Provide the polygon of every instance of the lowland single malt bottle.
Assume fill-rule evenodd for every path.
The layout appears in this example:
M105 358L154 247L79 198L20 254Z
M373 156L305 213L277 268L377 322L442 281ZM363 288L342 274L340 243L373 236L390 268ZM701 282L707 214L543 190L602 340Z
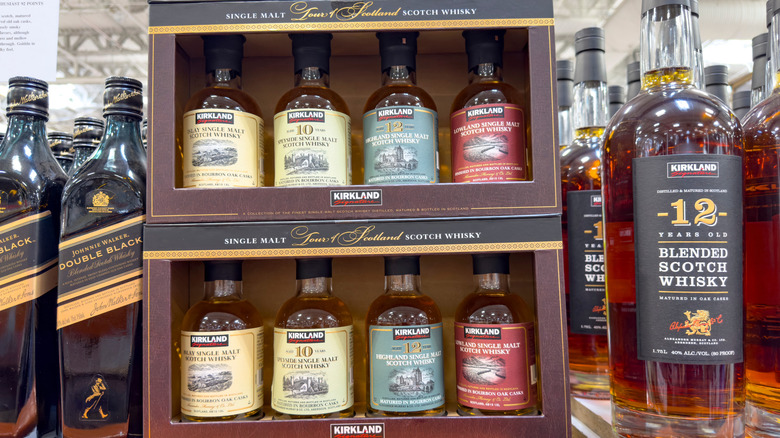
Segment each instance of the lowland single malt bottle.
M142 270L142 233L145 220L146 156L141 143L140 130L143 104L141 83L133 78L111 77L106 79L103 114L107 122L104 136L94 154L69 180L62 197L62 205L57 322L59 334L62 431L64 437L122 437L128 434L129 423L138 420L130 416L132 407L141 402L130 397L138 394L137 368L142 364L138 332L141 328Z
M72 169L74 162L73 139L72 135L68 133L59 131L49 131L47 135L49 146L56 159L66 174Z
M182 418L188 421L223 421L262 415L263 393L263 321L257 309L242 296L242 261L205 261L204 265L205 271L204 298L189 309L182 320L180 345L181 349L181 408Z
M8 130L0 148L0 261L0 436L17 438L42 435L55 429L58 393L56 329L57 245L59 232L60 200L67 177L55 159L47 143L45 123L48 119L48 84L41 80L25 77L14 77L9 80L7 103Z
M274 123L275 186L341 186L351 184L351 121L346 103L338 94L329 88L330 56L332 35L327 33L310 33L306 34L291 34L294 63L294 88L285 93L278 102L275 110Z
M79 117L74 120L73 142L74 156L74 161L69 174L72 175L87 161L97 148L103 136L105 128L105 123L103 120L91 117Z
M743 137L739 122L726 105L718 99L693 87L693 51L689 0L643 0L640 44L643 91L613 117L606 129L602 169L611 387L614 429L621 436L662 436L739 437L744 435L743 297L742 293L743 225Z
M354 417L353 338L352 317L346 305L332 293L331 259L298 259L296 263L297 291L296 296L286 301L278 312L274 326L274 367L271 399L275 419L331 418Z
M419 256L385 257L385 293L373 301L366 316L367 368L367 416L428 416L445 415L445 394L442 319L438 306L432 299L420 291L420 275Z

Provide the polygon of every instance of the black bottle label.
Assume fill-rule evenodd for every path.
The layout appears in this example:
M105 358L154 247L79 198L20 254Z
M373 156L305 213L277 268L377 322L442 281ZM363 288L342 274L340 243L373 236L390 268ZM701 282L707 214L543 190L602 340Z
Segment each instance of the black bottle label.
M142 300L142 234L145 215L141 215L95 231L60 242L59 279L57 317L57 328L59 329L133 303Z
M570 331L576 334L603 335L607 334L603 234L602 205L601 192L597 190L569 191L567 196L569 285Z
M690 154L637 158L633 160L634 211L636 239L636 288L639 359L688 364L723 364L743 362L742 263L743 216L742 203L742 158L737 156Z
M0 311L16 306L39 297L57 287L57 257L56 244L57 240L54 221L50 211L45 211L0 225Z

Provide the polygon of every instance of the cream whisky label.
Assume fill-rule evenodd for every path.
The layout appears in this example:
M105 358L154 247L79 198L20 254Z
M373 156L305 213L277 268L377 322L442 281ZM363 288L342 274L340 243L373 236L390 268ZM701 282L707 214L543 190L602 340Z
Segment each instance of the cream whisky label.
M638 357L642 360L690 364L721 364L743 362L743 334L742 261L743 257L742 158L738 156L686 154L637 158L633 160L634 213L636 242L635 248Z
M351 407L354 403L353 388L353 326L298 330L274 328L274 366L272 390L272 408L278 412L291 415L316 415L337 412Z
M602 201L601 192L597 190L584 190L582 191L568 191L567 196L567 212L569 303L570 331L576 334L607 335L606 309L606 297L603 240Z
M452 113L450 122L451 130L452 166L453 182L486 182L517 181L526 179L526 149L524 113L520 106L509 104L489 104L469 107Z
M263 169L261 161L263 156L263 132L264 122L260 117L247 112L219 109L201 109L188 112L183 117L183 175L184 187L208 188L213 187L255 187L263 185Z
M370 383L370 404L373 409L394 412L412 412L438 408L444 404L444 376L442 346L442 323L430 325L404 326L383 326L373 325L369 327L369 349Z
M57 328L59 329L142 300L142 238L145 215L141 215L61 242L59 248L59 281L57 305Z
M263 401L263 382L262 377L263 355L263 327L242 330L211 332L198 332L182 331L180 340L181 354L181 412L186 415L196 417L224 417L244 414L261 409Z
M0 225L0 311L31 301L56 288L57 284L57 260L55 223L49 210L10 221Z
M528 408L536 404L537 379L536 375L534 323L506 324L467 324L455 322L455 348L457 387L457 397L460 404L473 408L489 410L519 410Z
M349 115L336 111L317 109L300 109L280 112L274 116L275 166L275 186L281 187L294 186L338 186L351 184L351 123Z
M363 115L365 183L369 185L376 184L425 184L438 182L438 126L437 113L431 109L409 106L393 106L372 110Z

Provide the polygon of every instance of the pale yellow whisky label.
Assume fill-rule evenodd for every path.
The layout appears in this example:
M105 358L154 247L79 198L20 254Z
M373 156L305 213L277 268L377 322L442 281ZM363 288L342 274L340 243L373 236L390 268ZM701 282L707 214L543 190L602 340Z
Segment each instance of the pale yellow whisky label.
M183 187L209 188L218 187L257 187L263 185L263 168L261 162L263 154L263 120L255 115L246 112L218 109L201 109L188 112L183 117Z
M278 412L291 415L316 415L337 412L351 407L354 402L353 373L353 326L343 327L293 330L276 328L274 332L274 367L272 391L272 408Z
M275 186L283 187L290 186L338 186L351 184L351 121L348 115L340 112L320 109L302 109L279 112L274 118Z
M262 407L263 395L262 367L263 361L263 328L259 327L243 330L212 332L181 332L181 412L186 415L196 417L222 417L239 415L254 411Z

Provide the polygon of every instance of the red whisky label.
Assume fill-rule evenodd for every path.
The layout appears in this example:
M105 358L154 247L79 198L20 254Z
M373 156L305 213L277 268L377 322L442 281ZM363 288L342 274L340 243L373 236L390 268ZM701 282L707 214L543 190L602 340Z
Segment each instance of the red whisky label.
M455 112L451 115L452 172L454 182L488 182L525 180L526 176L525 127L523 111L519 106L508 104L490 104L469 107Z
M534 323L510 324L465 324L455 322L455 329L457 392L458 403L477 409L503 411L525 409L535 404L537 387L535 359L534 330Z

